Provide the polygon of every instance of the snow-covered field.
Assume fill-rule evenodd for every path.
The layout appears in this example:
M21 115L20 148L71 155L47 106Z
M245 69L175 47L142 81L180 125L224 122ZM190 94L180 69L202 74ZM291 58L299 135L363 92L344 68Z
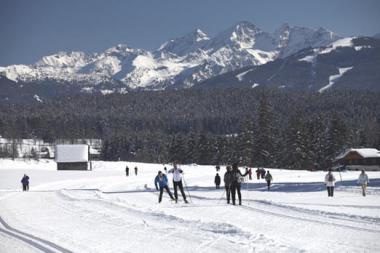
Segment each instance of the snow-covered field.
M53 161L43 160L35 162L0 160L0 252L176 252L380 252L380 172L369 172L370 184L367 197L362 197L356 182L359 172L343 172L341 176L343 181L338 183L334 198L328 198L323 181L325 172L270 170L275 180L272 189L268 192L263 180L257 180L254 175L253 180L242 184L243 206L227 205L223 197L224 189L215 190L213 183L215 174L215 166L184 165L180 167L185 171L186 194L191 194L191 204L172 203L165 192L162 203L158 204L158 195L152 183L158 170L163 170L163 165L119 162L93 162L93 171L56 171L56 165ZM29 192L21 192L20 180L24 173L29 174L31 183ZM125 176L125 167L127 163L130 169L130 177ZM140 169L137 176L132 172L135 165ZM340 181L339 173L335 173L336 178ZM225 171L224 165L221 170L222 176Z

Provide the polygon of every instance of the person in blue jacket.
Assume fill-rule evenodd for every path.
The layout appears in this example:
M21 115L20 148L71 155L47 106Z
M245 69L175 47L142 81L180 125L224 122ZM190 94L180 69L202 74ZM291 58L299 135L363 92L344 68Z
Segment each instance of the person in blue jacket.
M158 175L155 177L155 181L154 181L156 189L160 191L159 198L158 202L160 203L162 199L163 191L165 189L169 195L172 200L176 200L175 199L170 191L169 187L168 186L168 181L167 176L160 171L158 171Z
M23 191L29 191L29 178L25 173L21 181L23 187Z

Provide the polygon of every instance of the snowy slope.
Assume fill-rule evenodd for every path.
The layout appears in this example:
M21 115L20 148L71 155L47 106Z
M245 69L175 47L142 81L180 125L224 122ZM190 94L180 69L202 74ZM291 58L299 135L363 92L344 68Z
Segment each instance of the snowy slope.
M215 170L213 166L180 166L185 172L186 194L191 194L191 204L172 204L165 193L162 204L157 204L157 193L154 189L153 181L158 169L162 170L163 165L119 162L93 162L94 171L56 171L54 162L45 160L39 169L21 161L0 160L0 252L38 252L38 246L51 250L46 252L379 252L380 243L377 239L380 234L380 172L369 172L370 184L367 197L362 197L356 181L359 172L344 172L340 175L344 181L338 183L334 198L328 198L323 184L324 172L271 170L274 180L272 191L267 191L264 181L255 179L242 184L243 206L233 206L225 204L223 189L215 190L213 184ZM25 172L32 178L30 192L20 192L19 180ZM138 166L140 174L124 177L124 170L126 163L131 168ZM335 175L339 181L340 177L337 172Z
M34 65L14 65L0 68L0 72L10 80L28 82L50 79L63 82L82 83L92 86L114 80L121 81L127 87L134 89L164 89L173 86L188 87L214 76L247 66L254 65L261 65L280 57L285 57L304 48L324 46L340 38L333 33L322 28L315 30L303 27L291 27L286 24L282 26L274 33L268 33L248 22L242 21L211 38L203 31L197 29L181 37L170 40L162 44L158 49L151 52L144 50L130 48L126 45L118 45L109 49L104 52L88 55L82 52L62 52L44 57ZM90 88L86 86L86 92L93 92Z

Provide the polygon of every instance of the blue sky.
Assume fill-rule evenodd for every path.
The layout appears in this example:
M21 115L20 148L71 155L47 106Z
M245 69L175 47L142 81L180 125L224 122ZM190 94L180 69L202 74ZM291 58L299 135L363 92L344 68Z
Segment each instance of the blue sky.
M343 36L358 35L372 35L380 32L380 1L374 0L266 0L258 1L246 0L98 0L1 0L0 11L0 67L12 64L28 64L33 63L43 56L61 51L83 51L88 53L99 52L120 43L129 45L135 48L153 49L169 39L180 36L197 28L201 29L211 36L242 20L249 21L266 31L273 31L282 24L287 22L291 25L307 26L312 28L325 27Z

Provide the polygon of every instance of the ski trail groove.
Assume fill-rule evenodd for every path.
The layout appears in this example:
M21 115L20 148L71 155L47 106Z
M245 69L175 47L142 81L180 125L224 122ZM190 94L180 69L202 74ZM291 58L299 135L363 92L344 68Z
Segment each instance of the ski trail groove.
M309 218L299 217L294 217L294 216L270 211L258 208L253 207L249 205L250 206L240 206L246 210L250 210L273 216L280 217L297 220L299 221L300 220L308 222L317 223L325 225L331 225L355 230L360 231L362 231L374 233L379 233L380 231L373 229L362 228L348 225L338 224L333 222L323 221L318 220Z
M172 232L174 233L183 232L184 228L186 230L191 227L194 234L198 234L207 233L210 240L201 241L197 251L203 252L211 250L215 245L214 241L217 240L219 241L223 238L234 238L234 241L246 241L253 237L257 236L241 228L228 223L212 222L205 222L198 220L184 219L180 217L162 212L158 212L155 210L143 210L137 207L133 207L120 202L113 202L103 198L100 196L94 196L94 198L88 196L78 198L72 194L75 192L64 190L56 192L58 197L76 203L86 201L84 202L95 204L100 204L104 207L113 209L117 208L123 210L123 214L127 210L131 215L135 215L138 218L144 217L143 226L147 229L156 229L151 227L148 220L152 220L163 219L169 222L172 225L170 226L180 228ZM256 241L252 241L249 243L259 243L260 246L264 246L270 243L274 247L281 249L281 247L290 247L285 245L279 244L268 238L262 238L260 242ZM285 252L302 252L302 249L290 248ZM247 247L251 247L249 244L243 243ZM93 208L92 211L98 210L97 208ZM149 227L145 226L149 224ZM71 209L75 210L76 208Z
M347 215L343 214L339 214L328 212L317 212L312 210L290 206L278 204L265 201L255 200L246 200L244 201L258 203L264 205L276 207L281 208L286 208L291 210L295 212L309 215L317 217L322 217L326 219L355 222L356 223L362 223L364 222L368 224L372 221L378 221L378 219L359 216L356 216L364 219L352 219L352 216ZM322 221L311 218L300 217L296 217L292 215L284 214L279 212L271 211L251 206L252 205L244 205L241 207L247 210L252 210L258 212L264 213L268 215L272 215L280 217L306 221L309 222L315 222L321 224L337 226L344 228L347 228L356 230L369 232L376 233L380 233L380 230L359 227L347 225L342 224L334 222ZM217 200L214 198L210 198L193 195L193 198L204 199Z
M62 247L54 243L30 234L23 232L12 227L3 220L1 216L0 217L0 221L1 225L5 228L0 228L0 231L13 237L23 241L34 247L35 247L45 252L51 252L53 253L55 252L44 246L46 245L58 251L58 252L67 253L73 253L73 252Z

